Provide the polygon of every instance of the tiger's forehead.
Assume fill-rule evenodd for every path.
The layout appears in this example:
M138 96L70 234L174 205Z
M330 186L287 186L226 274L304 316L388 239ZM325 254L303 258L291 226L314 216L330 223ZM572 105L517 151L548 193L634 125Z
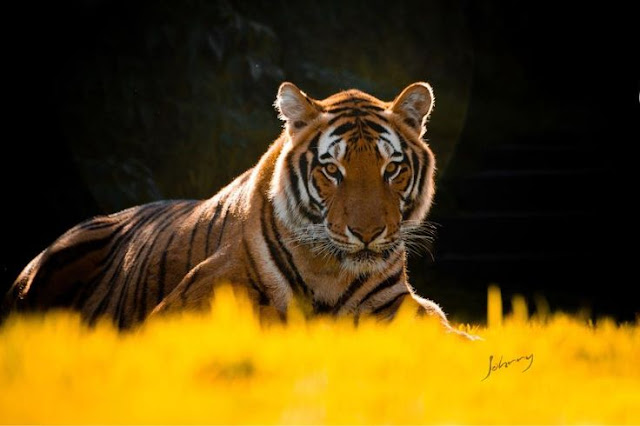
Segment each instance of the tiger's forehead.
M382 158L388 158L394 155L402 155L402 146L400 140L390 124L390 113L389 109L390 104L358 90L353 89L337 93L317 103L321 105L325 123L317 142L317 148L318 156L321 162L327 162L332 158L338 160L348 159L359 152L366 151L377 151Z
M360 109L350 109L329 120L329 125L322 132L319 138L317 147L320 160L327 160L332 157L338 161L364 151L377 151L383 159L402 155L402 145L399 137L386 120L380 120L373 117L366 118L367 114L362 114Z

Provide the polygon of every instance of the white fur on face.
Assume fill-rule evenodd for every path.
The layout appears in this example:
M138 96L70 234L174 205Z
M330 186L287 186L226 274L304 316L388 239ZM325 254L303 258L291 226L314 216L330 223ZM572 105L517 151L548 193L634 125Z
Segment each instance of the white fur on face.
M318 155L319 161L324 164L330 161L327 159L323 159L324 154L328 154L336 160L340 162L346 153L347 147L346 143L341 136L330 136L336 126L333 126L324 131L318 142ZM341 172L344 172L343 168L340 164L336 164L342 168Z
M286 171L285 160L289 150L283 148L283 150L277 160L275 165L274 174L270 183L269 197L273 204L276 215L284 224L291 228L296 228L302 225L303 221L296 209L291 205L290 200L294 199ZM290 141L286 144L290 146Z
M389 157L393 152L402 154L402 146L400 140L395 132L385 125L379 124L388 131L385 133L381 134L379 140L377 141L380 152L384 155L385 152L389 152ZM382 143L383 147L380 147Z

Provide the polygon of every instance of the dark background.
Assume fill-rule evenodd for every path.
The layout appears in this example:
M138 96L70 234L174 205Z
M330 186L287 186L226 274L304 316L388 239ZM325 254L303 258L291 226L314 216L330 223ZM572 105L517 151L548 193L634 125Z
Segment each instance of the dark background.
M77 0L26 4L5 14L10 26L5 27L5 105L7 124L3 147L4 216L0 263L0 290L6 289L27 262L73 224L92 216L163 198L207 198L256 161L281 130L272 106L279 83L291 80L313 97L323 98L341 89L357 88L389 101L412 81L429 80L436 92L436 105L427 136L438 157L438 191L430 219L439 225L439 235L430 255L410 259L410 279L421 294L438 301L455 320L484 320L487 284L498 283L505 297L523 293L532 309L544 298L552 309L631 320L640 307L632 295L638 279L628 273L635 240L627 222L637 190L629 184L634 165L624 167L638 143L638 109L637 26L630 11L607 5L523 3L430 1L414 2L360 1L274 2Z

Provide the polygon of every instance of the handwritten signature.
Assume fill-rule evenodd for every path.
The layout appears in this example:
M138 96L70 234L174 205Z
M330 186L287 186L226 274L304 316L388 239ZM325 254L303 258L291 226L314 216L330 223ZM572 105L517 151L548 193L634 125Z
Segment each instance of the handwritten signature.
M494 356L492 355L489 356L489 366L487 375L480 381L486 380L491 374L491 373L503 368L508 368L511 364L515 364L519 363L523 361L529 361L528 366L520 372L524 372L530 369L533 363L534 358L534 354L532 353L528 355L525 355L503 362L503 356L501 355L499 360L497 364L493 364Z

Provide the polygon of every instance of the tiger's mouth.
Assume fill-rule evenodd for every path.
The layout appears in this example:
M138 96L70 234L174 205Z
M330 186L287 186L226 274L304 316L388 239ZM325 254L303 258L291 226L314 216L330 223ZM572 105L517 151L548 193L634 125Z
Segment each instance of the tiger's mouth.
M367 265L372 265L377 264L382 265L386 263L399 248L401 244L398 243L394 244L390 244L383 248L377 250L373 250L370 248L363 248L359 250L353 251L340 250L338 257L341 261L352 264Z
M354 261L365 262L377 261L382 259L382 253L375 252L369 249L363 249L353 253L346 253L346 257Z
M392 245L394 246L378 251L376 251L366 248L353 252L345 252L344 257L353 261L360 262L371 262L384 261L388 259L396 250L398 245Z
M347 252L341 250L338 256L343 268L354 273L362 274L363 273L375 273L383 271L388 267L389 263L394 258L393 254L398 250L399 245L394 245L393 247L377 251L366 248L356 251Z

